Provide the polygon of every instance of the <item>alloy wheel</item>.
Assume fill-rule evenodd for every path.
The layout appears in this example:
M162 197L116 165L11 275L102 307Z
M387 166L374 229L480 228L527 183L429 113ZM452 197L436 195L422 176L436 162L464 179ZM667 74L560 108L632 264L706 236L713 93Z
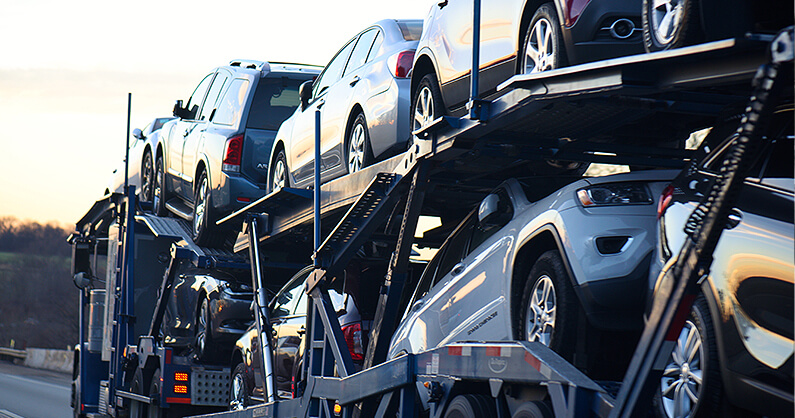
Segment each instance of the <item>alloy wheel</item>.
M649 20L653 35L659 44L666 45L672 42L676 34L677 29L682 25L683 11L683 1L679 0L651 0L652 6L649 10Z
M245 387L244 378L241 374L237 373L233 376L232 380L230 398L230 410L242 410L246 407L245 402L245 392L244 394Z
M421 129L431 123L434 119L435 112L434 105L433 94L430 87L426 86L423 86L419 93L417 102L415 105L412 130L415 131Z
M286 184L286 165L282 159L277 159L274 169L273 184L273 190L276 190L284 188Z
M527 307L527 315L525 327L525 334L529 341L538 341L549 347L555 326L557 302L555 288L551 278L547 275L542 275L535 283L532 290L532 296Z
M206 176L203 176L197 192L193 220L193 230L194 236L198 237L200 234L204 224L206 213L207 192L208 186L208 181Z
M365 146L366 141L364 127L361 123L357 123L354 127L349 141L348 158L348 173L353 173L360 170L363 166L366 151Z
M555 43L553 37L553 27L551 22L545 18L538 19L526 37L525 54L525 73L533 73L545 71L556 68L555 55Z
M671 356L671 362L665 367L660 386L662 406L668 417L681 417L688 416L693 410L701 395L703 377L702 362L704 357L702 336L694 323L688 320L680 333Z

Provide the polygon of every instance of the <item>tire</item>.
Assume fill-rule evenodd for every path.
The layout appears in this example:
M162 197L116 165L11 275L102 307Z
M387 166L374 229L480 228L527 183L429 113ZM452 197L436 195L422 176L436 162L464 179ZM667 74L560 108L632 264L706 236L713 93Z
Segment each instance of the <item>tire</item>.
M351 127L347 142L346 151L347 170L349 174L356 172L370 165L374 159L370 142L369 132L367 126L364 114L360 113L356 117Z
M202 171L194 191L194 207L192 225L192 231L193 239L199 246L208 247L218 247L224 244L225 236L214 224L214 218L212 208L211 191L206 171Z
M280 149L275 158L271 167L269 178L269 191L272 192L282 188L290 187L289 174L289 170L286 158L285 151Z
M162 156L158 156L156 160L155 169L155 179L153 190L153 199L152 197L153 206L152 210L155 215L162 217L167 216L168 212L166 208L165 204L168 199L164 164Z
M686 416L695 417L704 417L719 416L721 407L724 403L722 384L719 368L716 340L711 315L703 295L694 302L689 316L682 331L677 339L676 344L654 396L653 405L657 416L662 417ZM688 392L697 400L693 403ZM700 377L701 384L692 377ZM688 338L693 344L687 344Z
M539 257L531 269L525 284L522 300L519 326L521 338L528 341L538 341L549 347L568 361L572 361L573 357L577 325L580 307L571 285L571 281L558 251L552 250L544 253Z
M146 404L134 400L130 400L130 418L146 418ZM130 392L137 394L144 394L143 389L143 375L141 369L136 369L130 388Z
M249 376L246 372L245 364L240 363L234 368L230 382L230 401L229 410L241 410L246 408L252 404L250 396L253 386L253 376Z
M156 403L149 404L146 413L148 418L166 418L167 416L166 410L159 407L161 379L161 372L159 368L153 374L149 389L149 394L150 398L154 398L159 401Z
M422 77L412 100L412 122L411 124L412 132L422 128L428 125L433 121L446 113L444 106L438 81L434 73L429 73Z
M672 49L697 43L703 38L698 15L699 4L695 4L697 0L665 0L661 1L643 0L642 21L644 46L647 52L652 52Z
M521 58L519 73L524 74L541 72L566 67L567 63L561 28L555 7L552 3L545 3L536 10L525 33L519 54Z
M493 400L483 395L467 394L456 396L449 404L443 418L473 418L496 417L495 407Z
M206 297L202 297L202 302L198 309L195 322L196 330L194 340L194 353L197 359L204 361L213 361L217 352L215 342L213 341L211 329L212 329L211 316L209 306L209 302Z
M151 152L147 150L144 155L141 170L141 188L139 194L140 201L148 203L152 202L153 196L155 171Z

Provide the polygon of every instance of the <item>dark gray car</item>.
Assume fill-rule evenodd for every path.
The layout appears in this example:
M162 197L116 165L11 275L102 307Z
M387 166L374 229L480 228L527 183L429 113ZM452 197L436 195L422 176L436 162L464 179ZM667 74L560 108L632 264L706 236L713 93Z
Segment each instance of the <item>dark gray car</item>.
M321 68L308 65L235 60L226 66L218 67L204 77L186 102L178 101L173 113L179 118L163 126L156 152L156 174L153 203L155 214L162 216L169 211L192 222L193 239L200 245L215 246L222 244L227 236L226 231L215 226L216 220L264 195L269 167L268 157L277 129L299 104L298 89L302 82L315 78L319 73Z

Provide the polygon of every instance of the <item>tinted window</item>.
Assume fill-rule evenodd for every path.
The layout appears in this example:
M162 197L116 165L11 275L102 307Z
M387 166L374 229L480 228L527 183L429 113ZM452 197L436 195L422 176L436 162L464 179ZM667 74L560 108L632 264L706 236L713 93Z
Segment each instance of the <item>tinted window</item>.
M232 125L239 121L242 114L246 96L248 91L249 81L244 79L234 79L231 83L220 103L219 102L213 122L217 124Z
M152 128L152 132L153 131L160 129L167 122L173 119L174 118L157 118L154 122L154 124Z
M773 145L769 158L765 164L763 170L763 176L766 180L774 178L793 179L794 162L793 151L793 140L790 138L779 138Z
M200 114L199 120L209 120L209 119L214 108L221 91L228 78L227 76L219 73L214 80L210 89L208 93Z
M418 41L421 37L423 26L422 21L398 21L396 22L400 30L403 37L406 41Z
M214 74L209 74L204 78L196 88L185 106L186 109L188 109L190 113L186 119L194 119L198 113L201 103L202 103L211 82Z
M361 67L365 62L374 40L379 33L378 29L371 29L361 35L358 40L354 48L345 70L344 74L348 74L353 71Z
M270 319L287 316L293 313L304 289L304 280L294 280L285 288L282 291L276 298L276 302L271 314L272 318Z
M352 40L331 60L313 86L313 97L317 97L322 94L325 90L341 78L342 72L348 60L348 58L355 44L356 43Z
M444 253L439 263L439 267L434 280L434 284L440 280L445 275L451 271L466 255L467 248L474 224L474 222L477 218L476 213L469 216L463 224L454 234L444 246Z
M257 86L249 113L247 127L257 129L277 130L283 121L289 117L300 103L298 92L299 85L306 80L297 80L286 78L266 78L260 80Z

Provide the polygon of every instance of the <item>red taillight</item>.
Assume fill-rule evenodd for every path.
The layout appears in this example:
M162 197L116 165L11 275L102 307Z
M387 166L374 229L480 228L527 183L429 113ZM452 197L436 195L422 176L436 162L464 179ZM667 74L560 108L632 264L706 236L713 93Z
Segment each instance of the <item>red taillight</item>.
M363 357L362 332L361 325L359 322L341 328L350 353L353 360L356 361L362 361Z
M409 77L409 73L412 68L415 52L413 51L403 51L397 54L396 54L389 58L388 63L390 70L396 78L405 78Z
M661 218L664 212L670 204L672 200L674 188L673 186L669 184L670 185L666 186L661 195L658 203L657 212L657 219Z
M229 171L239 172L242 158L243 135L239 135L228 139L225 145L224 154L224 158L222 164L222 170Z

